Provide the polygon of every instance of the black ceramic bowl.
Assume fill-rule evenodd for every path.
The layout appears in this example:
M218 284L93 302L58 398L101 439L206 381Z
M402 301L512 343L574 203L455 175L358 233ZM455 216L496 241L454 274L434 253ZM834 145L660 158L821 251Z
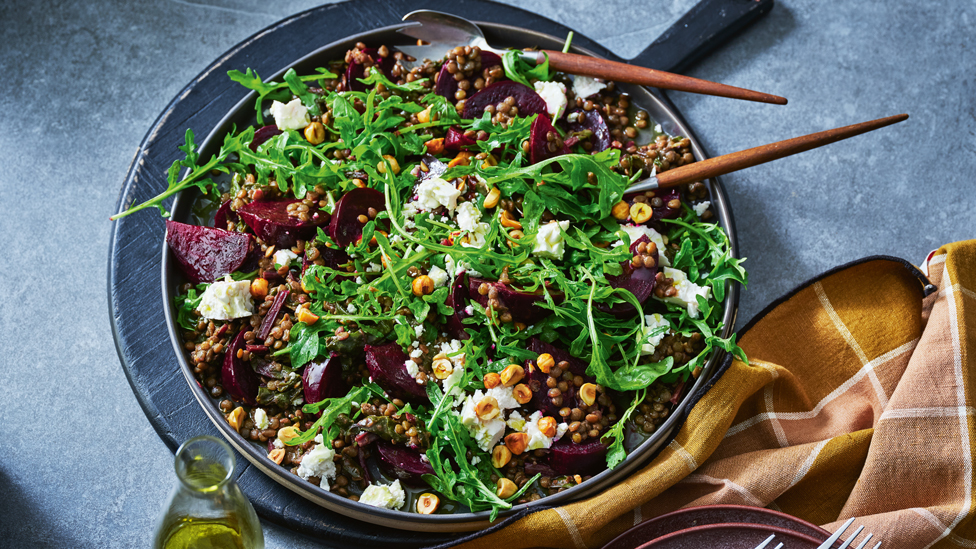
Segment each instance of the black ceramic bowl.
M423 515L409 512L382 509L361 504L331 493L305 481L268 459L266 449L245 439L228 425L214 399L196 382L183 349L180 332L175 323L174 298L183 279L168 246L162 245L162 298L169 334L183 373L201 407L227 440L251 463L283 486L312 502L349 517L388 527L425 532L455 532L476 530L489 526L488 512ZM688 402L687 398L679 403L668 419L650 438L627 437L637 441L636 447L628 448L629 456L613 470L606 470L572 489L527 504L517 505L499 516L503 517L529 507L560 505L598 493L632 473L669 441ZM310 73L330 60L339 59L357 42L392 45L412 43L396 31L401 26L390 26L355 35L325 46L296 61L291 65L299 74ZM564 39L517 27L488 23L479 23L489 43L496 47L535 47L560 50ZM632 104L646 110L667 134L693 136L679 115L645 88L623 84L620 89L630 94ZM254 93L249 93L230 111L201 145L201 157L207 158L218 150L226 133L234 126L241 128L253 124ZM707 180L713 212L730 237L733 255L737 255L732 217L726 195L718 180ZM192 205L199 195L194 189L177 197L172 209L172 219L193 223ZM724 338L729 335L734 324L738 297L738 286L733 283L727 292L723 306ZM708 380L725 354L717 350L707 361L702 373L684 395L691 394ZM692 150L699 161L706 156L692 136ZM283 71L274 75L261 75L267 80L281 80ZM573 47L575 53L594 55L591 51Z

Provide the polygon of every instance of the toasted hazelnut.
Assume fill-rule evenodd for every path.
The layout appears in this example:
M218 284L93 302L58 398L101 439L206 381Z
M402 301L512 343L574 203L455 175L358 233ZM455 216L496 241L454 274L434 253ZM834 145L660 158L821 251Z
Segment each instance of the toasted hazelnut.
M434 375L437 379L445 379L454 371L453 363L448 359L444 353L440 353L435 356L432 363L432 367Z
M537 423L538 427L544 436L551 438L555 436L556 432L557 422L552 416L546 416L539 419Z
M253 297L257 299L262 299L267 296L268 292L268 281L263 278L256 278L250 285L250 292Z
M486 169L490 167L497 166L498 162L494 155L489 154L484 160L481 165L481 169Z
M291 440L298 437L299 435L298 429L294 425L290 425L282 428L278 430L277 434L277 438L286 444Z
M425 142L425 146L427 153L434 156L438 156L443 153L444 149L444 138L434 138Z
M417 512L421 514L432 514L438 509L440 501L437 495L430 493L424 493L419 496L416 505Z
M275 462L275 463L280 465L282 462L286 451L282 448L275 448L268 454L268 458Z
M423 123L427 123L431 121L431 116L432 106L430 106L422 112L417 113L417 118L418 122Z
M581 475L577 474L572 477L577 485L582 483L583 481Z
M496 187L490 190L486 196L483 202L483 207L486 209L491 209L497 206L499 202L500 198L500 190Z
M509 228L522 229L522 224L518 221L513 218L508 210L502 210L500 214L500 222L502 226Z
M595 384L591 383L584 383L580 388L579 395L583 402L588 406L592 406L597 398L597 388Z
M448 163L448 168L452 168L458 166L466 166L470 164L470 158L474 156L474 154L466 151L458 152L458 155Z
M431 294L434 290L434 281L427 275L421 275L414 279L412 283L412 293L418 297Z
M520 383L513 387L513 396L519 404L525 404L532 400L533 395L531 389L527 385Z
M499 374L494 372L486 373L483 380L486 389L490 389L498 386L502 384L501 378Z
M321 144L325 139L325 130L323 124L320 122L313 122L304 128L304 135L308 142L313 145Z
M497 400L491 396L485 396L482 400L475 405L475 414L483 421L487 421L497 417L500 413L500 411Z
M537 367L545 374L549 374L551 369L555 364L554 358L548 353L543 353L538 356L536 363Z
M631 218L634 223L644 223L650 220L653 215L653 210L649 204L641 202L635 202L630 208L629 212Z
M235 431L239 431L243 422L243 419L246 414L243 407L237 407L228 414L227 414L226 418L229 424Z
M612 207L611 213L614 218L620 221L624 221L629 217L630 213L630 205L624 201L620 201Z
M519 455L525 451L528 445L529 438L527 434L519 432L510 434L505 437L505 446L510 450L512 454Z
M517 487L514 482L507 478L502 477L498 480L497 484L496 495L502 499L506 499L517 493Z
M381 162L376 166L377 171L381 174L387 174L387 164L389 164L389 168L395 176L397 174L400 172L400 167L395 157L391 155L383 155L383 159L387 162Z
M500 377L502 384L507 387L511 387L520 382L524 377L524 370L522 366L515 364L511 364L501 372Z
M504 445L500 445L493 448L491 463L496 469L500 469L510 462L512 455L511 451Z
M301 308L297 315L297 319L302 322L308 325L314 324L319 318L318 316L312 313L306 308Z

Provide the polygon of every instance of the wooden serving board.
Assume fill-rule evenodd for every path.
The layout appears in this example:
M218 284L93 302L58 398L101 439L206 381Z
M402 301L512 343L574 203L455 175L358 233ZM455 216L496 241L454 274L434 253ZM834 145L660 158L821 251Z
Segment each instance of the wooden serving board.
M226 77L227 70L251 68L262 74L273 74L318 47L350 35L397 23L403 14L421 8L456 13L469 19L517 26L557 36L565 36L570 29L531 12L485 0L467 0L461 4L448 0L356 0L318 7L284 19L248 38L221 56L178 94L152 125L140 145L120 191L117 210L148 199L165 190L167 169L179 155L186 128L193 128L197 136L206 136L247 92ZM109 258L108 290L113 333L122 367L146 416L165 444L173 451L184 441L200 434L220 435L193 397L175 359L173 347L168 336L159 293L150 289L161 287L160 257L165 227L161 219L150 211L117 220L112 229ZM238 455L238 483L263 519L305 535L326 547L363 548L379 546L401 548L449 544L460 540L459 535L400 531L350 519L320 507L283 488ZM671 71L682 70L773 8L773 0L703 0L630 63ZM573 42L610 59L621 59L605 48L577 33ZM316 35L318 43L310 44L307 37Z

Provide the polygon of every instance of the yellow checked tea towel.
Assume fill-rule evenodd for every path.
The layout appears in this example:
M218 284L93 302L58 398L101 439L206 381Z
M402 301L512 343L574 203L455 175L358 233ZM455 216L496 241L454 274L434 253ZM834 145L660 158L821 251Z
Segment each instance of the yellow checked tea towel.
M739 341L751 362L733 361L696 404L672 442L645 467L626 480L590 499L536 512L464 540L462 548L513 549L527 547L598 548L639 522L685 507L715 504L739 504L777 509L832 530L852 516L887 547L903 549L976 547L973 465L976 422L973 379L976 374L976 242L972 240L943 246L926 261L932 294L926 296L924 275L906 262L892 258L869 258L824 274L770 306L743 330Z

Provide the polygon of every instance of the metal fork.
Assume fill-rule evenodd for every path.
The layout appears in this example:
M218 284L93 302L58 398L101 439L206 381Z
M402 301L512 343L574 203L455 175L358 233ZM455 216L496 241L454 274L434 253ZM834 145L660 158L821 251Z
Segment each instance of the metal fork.
M834 544L854 521L856 518L851 518L846 522L832 535L821 545L816 549L832 549ZM862 531L864 527L860 525L852 535L840 545L838 549L848 549L853 541ZM869 541L873 538L873 534L869 533L855 549L864 549ZM880 541L871 549L878 549L882 546Z
M771 535L759 545L754 549L764 549L775 539L775 534ZM782 549L784 543L780 543L772 549Z

